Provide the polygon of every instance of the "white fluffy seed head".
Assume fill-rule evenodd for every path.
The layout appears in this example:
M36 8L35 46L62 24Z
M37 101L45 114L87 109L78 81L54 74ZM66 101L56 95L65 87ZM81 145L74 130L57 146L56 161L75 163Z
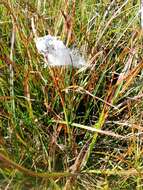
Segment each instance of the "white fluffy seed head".
M63 42L55 37L50 35L45 35L47 36L35 38L35 40L36 46L39 52L39 53L43 54L43 55L48 63L48 65L53 66L64 66L71 65L78 68L85 66L86 64L85 60L80 55L77 50L71 50L65 46Z

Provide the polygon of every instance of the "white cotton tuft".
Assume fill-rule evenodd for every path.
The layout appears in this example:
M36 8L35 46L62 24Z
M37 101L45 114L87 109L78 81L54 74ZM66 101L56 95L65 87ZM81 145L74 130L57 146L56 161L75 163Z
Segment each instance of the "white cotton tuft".
M55 37L50 35L45 35L47 36L35 38L35 40L36 46L39 52L40 53L44 56L48 65L53 66L66 66L71 65L74 67L80 68L86 65L86 63L85 61L78 52L77 50L71 50L65 46L63 42Z
M81 56L78 50L76 49L71 49L70 52L72 62L73 66L77 68L82 68L80 67L86 66L86 62L84 58L82 57Z

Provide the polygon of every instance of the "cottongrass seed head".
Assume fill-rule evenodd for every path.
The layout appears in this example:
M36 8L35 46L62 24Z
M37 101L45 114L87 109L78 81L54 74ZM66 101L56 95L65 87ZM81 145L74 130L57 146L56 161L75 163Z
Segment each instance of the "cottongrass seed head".
M35 38L35 40L36 46L40 54L41 53L43 55L46 61L47 65L54 66L67 66L72 65L73 67L80 68L84 66L86 66L86 62L84 59L76 49L70 49L65 46L63 42L56 37L55 36L47 35L46 36L40 37Z

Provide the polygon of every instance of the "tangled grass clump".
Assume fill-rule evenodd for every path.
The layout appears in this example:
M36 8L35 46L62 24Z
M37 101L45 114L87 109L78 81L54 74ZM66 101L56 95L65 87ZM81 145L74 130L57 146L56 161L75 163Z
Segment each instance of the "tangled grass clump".
M94 2L93 0L81 1L28 1L30 2L13 0L8 1L0 0L0 7L0 109L0 189L65 189L141 189L142 187L142 145L143 105L142 101L143 95L143 77L142 72L143 66L142 53L142 41L143 35L139 25L139 4L134 4L130 1L120 2ZM55 36L60 36L68 48L75 46L83 53L90 67L86 69L78 69L70 67L53 67L43 68L44 59L37 51L31 26L31 18L34 18L38 35L43 36L49 34Z

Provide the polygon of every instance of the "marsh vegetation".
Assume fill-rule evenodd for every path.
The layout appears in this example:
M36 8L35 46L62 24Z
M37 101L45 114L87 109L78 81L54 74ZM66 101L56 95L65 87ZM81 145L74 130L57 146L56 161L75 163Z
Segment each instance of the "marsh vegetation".
M143 120L143 75L142 71L143 67L143 35L140 24L140 5L139 1L114 1L74 0L73 1L63 0L44 1L36 0L27 1L21 0L0 0L0 189L24 189L62 189L66 190L71 189L97 189L128 190L135 189L139 190L143 189L142 185L143 165L143 148L142 144ZM38 52L35 46L31 23L33 17L35 24L38 36L43 36L49 34L53 36L57 36L63 41L66 46L70 48L74 47L81 52L90 68L85 69L69 67L44 67L44 59Z

